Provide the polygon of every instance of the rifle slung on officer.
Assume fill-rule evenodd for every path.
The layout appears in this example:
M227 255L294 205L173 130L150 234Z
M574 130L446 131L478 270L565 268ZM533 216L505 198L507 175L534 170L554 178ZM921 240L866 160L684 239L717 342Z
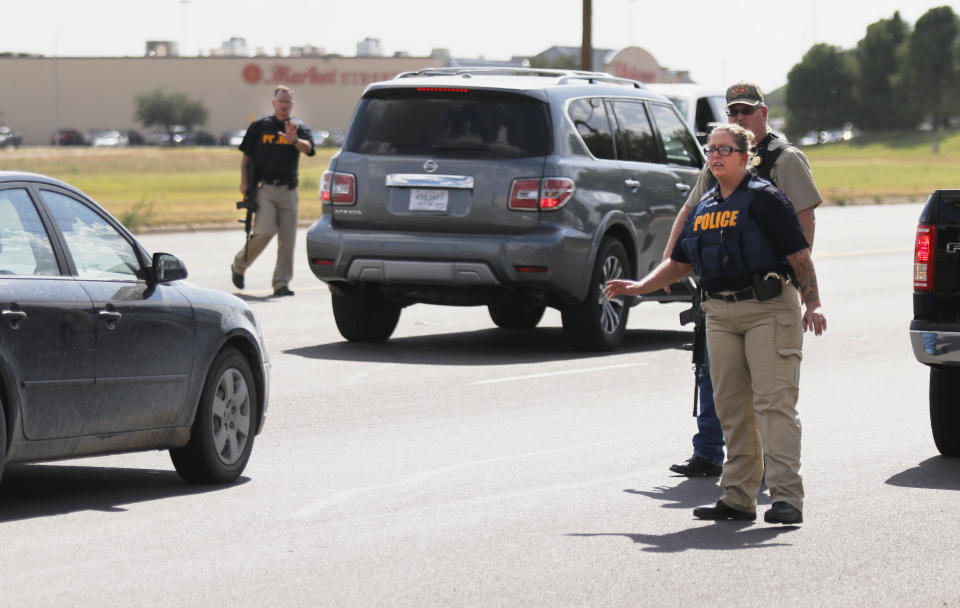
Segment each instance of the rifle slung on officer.
M244 257L244 261L247 261L249 245L251 234L253 217L258 208L258 204L256 200L257 191L260 178L256 165L251 156L247 159L247 188L243 200L236 203L236 208L246 210L245 218L237 220L244 225L245 236Z
M687 281L693 295L691 308L681 312L679 316L681 325L686 325L694 322L694 336L693 343L684 345L684 349L692 351L692 362L695 374L693 408L693 417L698 415L699 379L705 359L706 333L706 326L705 315L702 308L702 291L699 285L691 277L687 277Z

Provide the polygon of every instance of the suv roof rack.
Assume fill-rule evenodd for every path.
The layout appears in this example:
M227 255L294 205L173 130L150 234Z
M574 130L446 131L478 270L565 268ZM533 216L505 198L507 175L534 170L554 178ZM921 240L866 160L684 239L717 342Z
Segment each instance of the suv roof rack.
M437 67L401 73L396 76L397 79L404 78L426 76L461 76L468 79L473 75L507 75L552 77L557 79L555 84L567 84L572 81L585 81L589 83L608 83L625 85L637 88L646 88L643 84L637 81L613 76L607 73L587 71L513 67Z

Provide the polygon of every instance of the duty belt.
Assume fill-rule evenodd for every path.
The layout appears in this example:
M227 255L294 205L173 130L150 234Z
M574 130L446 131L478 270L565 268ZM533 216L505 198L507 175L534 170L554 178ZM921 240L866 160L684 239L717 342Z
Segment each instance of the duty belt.
M756 299L756 290L751 286L729 294L724 294L706 291L708 298L713 299L718 299L730 302L735 302Z
M270 185L280 186L289 185L297 178L290 176L284 177L275 177L265 178L261 181L265 184Z

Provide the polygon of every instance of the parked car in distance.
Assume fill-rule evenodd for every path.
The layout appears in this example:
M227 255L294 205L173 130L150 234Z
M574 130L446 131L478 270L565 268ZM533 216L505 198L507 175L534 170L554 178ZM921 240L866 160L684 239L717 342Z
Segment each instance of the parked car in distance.
M725 112L726 106L725 92L712 89L695 84L677 83L651 83L646 86L651 90L671 100L677 108L695 134L700 144L705 144L710 133L715 125L728 123Z
M192 146L199 145L204 146L217 145L217 140L213 135L205 131L200 130L196 131L191 131L182 126L174 125L169 132L165 130L158 130L148 133L145 139L146 145L169 146Z
M15 148L21 145L22 141L22 137L16 133L8 126L2 125L4 126L0 126L0 147L11 147Z
M201 130L187 132L186 143L187 145L210 146L214 146L218 144L217 139L214 135L207 131Z
M130 145L130 141L126 134L118 130L91 130L86 135L86 140L89 145L97 147L122 147Z
M246 132L245 128L240 130L227 131L220 136L219 145L235 147L239 147Z
M339 147L342 145L344 138L343 132L338 130L330 131L331 130L320 129L322 130L312 131L313 141L315 147Z
M675 216L703 167L701 148L672 103L636 82L592 72L503 68L431 68L367 86L342 147L332 158L319 187L325 210L307 234L308 263L316 276L330 286L334 316L340 333L350 341L384 341L392 334L404 306L419 303L486 306L493 322L504 329L535 328L548 305L561 311L564 331L576 347L603 350L616 348L624 338L629 307L642 298L604 298L601 288L608 279L641 277L660 262ZM661 292L641 300L665 301L690 299L684 283L678 283L672 295Z
M139 131L131 129L127 129L119 131L124 136L125 136L130 146L140 146L145 144L145 138Z
M801 146L805 146L848 141L862 135L862 131L853 124L848 122L843 125L840 129L836 129L817 131L810 131L800 138L799 142Z
M86 139L79 131L72 129L60 129L51 136L51 145L59 145L63 146L70 145L86 145Z
M255 436L262 430L269 392L269 362L260 326L249 305L232 295L190 285L184 265L171 253L149 253L121 224L82 192L60 181L30 173L0 172L0 474L5 464L44 461L133 451L169 449L175 469L187 482L226 483L236 480L248 462Z
M910 323L909 334L913 352L918 361L930 367L929 386L929 411L934 442L944 456L960 456L960 190L937 190L930 195L920 215L915 241L913 283L913 318Z

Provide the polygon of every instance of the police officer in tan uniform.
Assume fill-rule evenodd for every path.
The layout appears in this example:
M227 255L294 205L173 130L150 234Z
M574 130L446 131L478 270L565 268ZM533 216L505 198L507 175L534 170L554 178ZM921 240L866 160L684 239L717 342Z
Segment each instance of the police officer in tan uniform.
M727 457L720 482L724 493L715 506L694 509L694 517L710 520L755 520L757 496L765 472L773 506L763 516L768 523L801 524L804 493L800 470L800 424L797 409L803 331L810 330L819 336L826 328L826 318L820 307L819 290L808 243L789 199L771 183L751 174L753 133L737 125L722 125L711 132L705 152L717 184L704 195L684 225L671 256L640 281L618 280L608 282L604 290L605 297L646 294L658 290L695 270L702 282L705 293L706 332L717 411L727 443ZM801 296L806 309L801 312Z
M311 132L300 120L291 118L293 91L282 85L275 89L272 102L274 113L251 123L240 145L243 155L240 190L245 196L254 177L250 162L255 165L256 180L260 183L256 196L257 208L249 242L236 254L231 267L232 282L239 290L245 286L245 271L261 253L276 233L278 238L278 254L272 281L275 296L291 296L295 293L288 287L293 274L293 258L297 227L298 203L298 163L300 155L315 156Z
M801 151L770 131L767 123L768 111L760 88L755 83L737 82L730 86L726 93L728 121L753 132L760 164L753 169L759 176L770 181L785 193L793 205L808 242L813 246L815 222L814 210L823 201L814 183L808 160ZM720 423L716 415L707 356L697 381L699 386L700 406L697 418L698 431L693 438L693 455L684 462L671 465L669 470L682 475L692 477L721 475L722 469L724 440ZM674 222L672 233L664 252L663 259L669 258L683 225L702 197L716 182L706 165Z

